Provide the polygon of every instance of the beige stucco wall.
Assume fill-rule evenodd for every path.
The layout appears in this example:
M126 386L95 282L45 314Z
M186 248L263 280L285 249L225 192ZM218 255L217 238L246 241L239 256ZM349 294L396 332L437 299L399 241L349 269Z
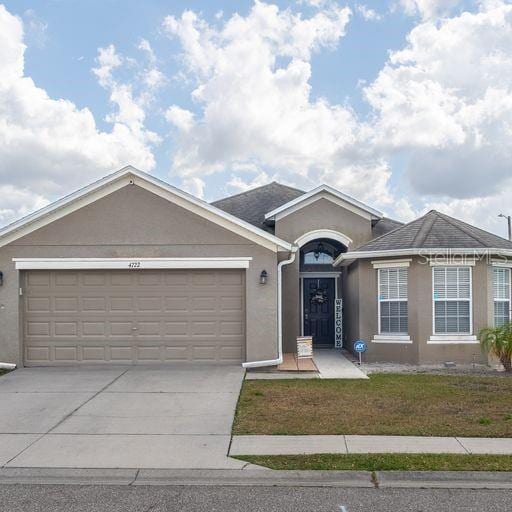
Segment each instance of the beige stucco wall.
M124 188L36 231L0 249L0 269L4 274L4 284L0 289L0 361L22 363L19 303L19 274L16 270L12 259L18 257L125 257L132 258L155 257L199 257L251 256L253 260L246 272L246 360L270 359L277 357L277 254L165 200L135 185ZM259 275L264 268L269 274L267 285L259 285Z
M343 234L354 241L350 248L355 248L371 239L371 221L323 198L311 204L276 221L275 228L276 236L293 244L301 236L312 231L320 229L330 229ZM301 327L301 307L299 273L299 253L294 263L283 268L283 346L285 352L292 352L296 350L296 337L300 335ZM342 295L342 289L337 292ZM339 283L341 289L341 279Z
M377 278L377 270L373 268L370 260L362 260L351 265L346 271L348 276L346 306L346 322L349 348L355 339L360 338L367 341L368 349L364 356L367 362L395 362L411 364L432 364L453 361L461 364L474 362L479 363L487 363L487 357L482 354L478 344L431 344L427 342L433 333L432 318L432 267L422 258L414 257L410 264L408 278L409 333L413 344L396 344L372 343L373 336L378 333ZM484 261L479 261L473 268L473 332L476 336L484 326L492 325L493 317L492 278L492 268ZM353 316L351 312L357 307L358 316ZM373 261L380 260L374 257Z

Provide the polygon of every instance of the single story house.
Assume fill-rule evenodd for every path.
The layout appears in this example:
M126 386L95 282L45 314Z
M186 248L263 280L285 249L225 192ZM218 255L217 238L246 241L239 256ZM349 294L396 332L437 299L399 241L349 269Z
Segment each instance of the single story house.
M242 363L247 367L277 365L284 352L295 352L297 336L312 335L315 349L326 347L351 348L354 341L362 338L368 344L365 360L419 364L424 363L486 361L478 346L477 333L484 326L502 323L510 318L512 242L435 211L405 225L383 216L379 211L325 184L306 192L274 182L209 204L134 168L128 166L0 230L0 361L32 366L116 363L120 364L187 361L220 361Z

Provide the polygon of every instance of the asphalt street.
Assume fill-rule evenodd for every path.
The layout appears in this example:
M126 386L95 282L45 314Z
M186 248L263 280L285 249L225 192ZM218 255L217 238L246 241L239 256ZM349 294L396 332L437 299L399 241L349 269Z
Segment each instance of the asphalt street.
M160 512L168 511L192 512L257 512L313 512L445 512L504 512L512 509L511 490L427 489L379 489L280 487L179 486L118 486L32 485L0 485L0 511L23 512Z

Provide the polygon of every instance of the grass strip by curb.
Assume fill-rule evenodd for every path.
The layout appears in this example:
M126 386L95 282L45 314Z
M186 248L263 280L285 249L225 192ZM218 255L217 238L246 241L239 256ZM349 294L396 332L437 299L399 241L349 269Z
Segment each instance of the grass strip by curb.
M391 470L400 471L512 471L512 456L506 455L410 454L314 454L309 455L238 456L234 458L276 470L338 470L361 471L387 471Z

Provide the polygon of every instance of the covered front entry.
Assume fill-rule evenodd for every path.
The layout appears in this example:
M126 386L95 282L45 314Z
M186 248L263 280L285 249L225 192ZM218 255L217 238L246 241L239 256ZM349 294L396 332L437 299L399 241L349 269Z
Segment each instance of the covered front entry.
M303 245L300 252L301 311L301 335L313 337L313 344L316 348L329 347L342 347L342 337L341 274L339 269L332 266L334 260L345 248L340 242L326 238L312 239Z
M244 356L245 338L245 271L238 269L212 270L27 270L22 273L22 310L24 341L24 361L27 366L39 366L63 364L117 363L122 364L179 361L224 361L241 362Z
M303 278L303 326L304 336L313 336L313 345L319 347L324 346L332 347L334 338L334 323L335 301L336 292L335 287L335 278L329 278L320 277L316 278Z

